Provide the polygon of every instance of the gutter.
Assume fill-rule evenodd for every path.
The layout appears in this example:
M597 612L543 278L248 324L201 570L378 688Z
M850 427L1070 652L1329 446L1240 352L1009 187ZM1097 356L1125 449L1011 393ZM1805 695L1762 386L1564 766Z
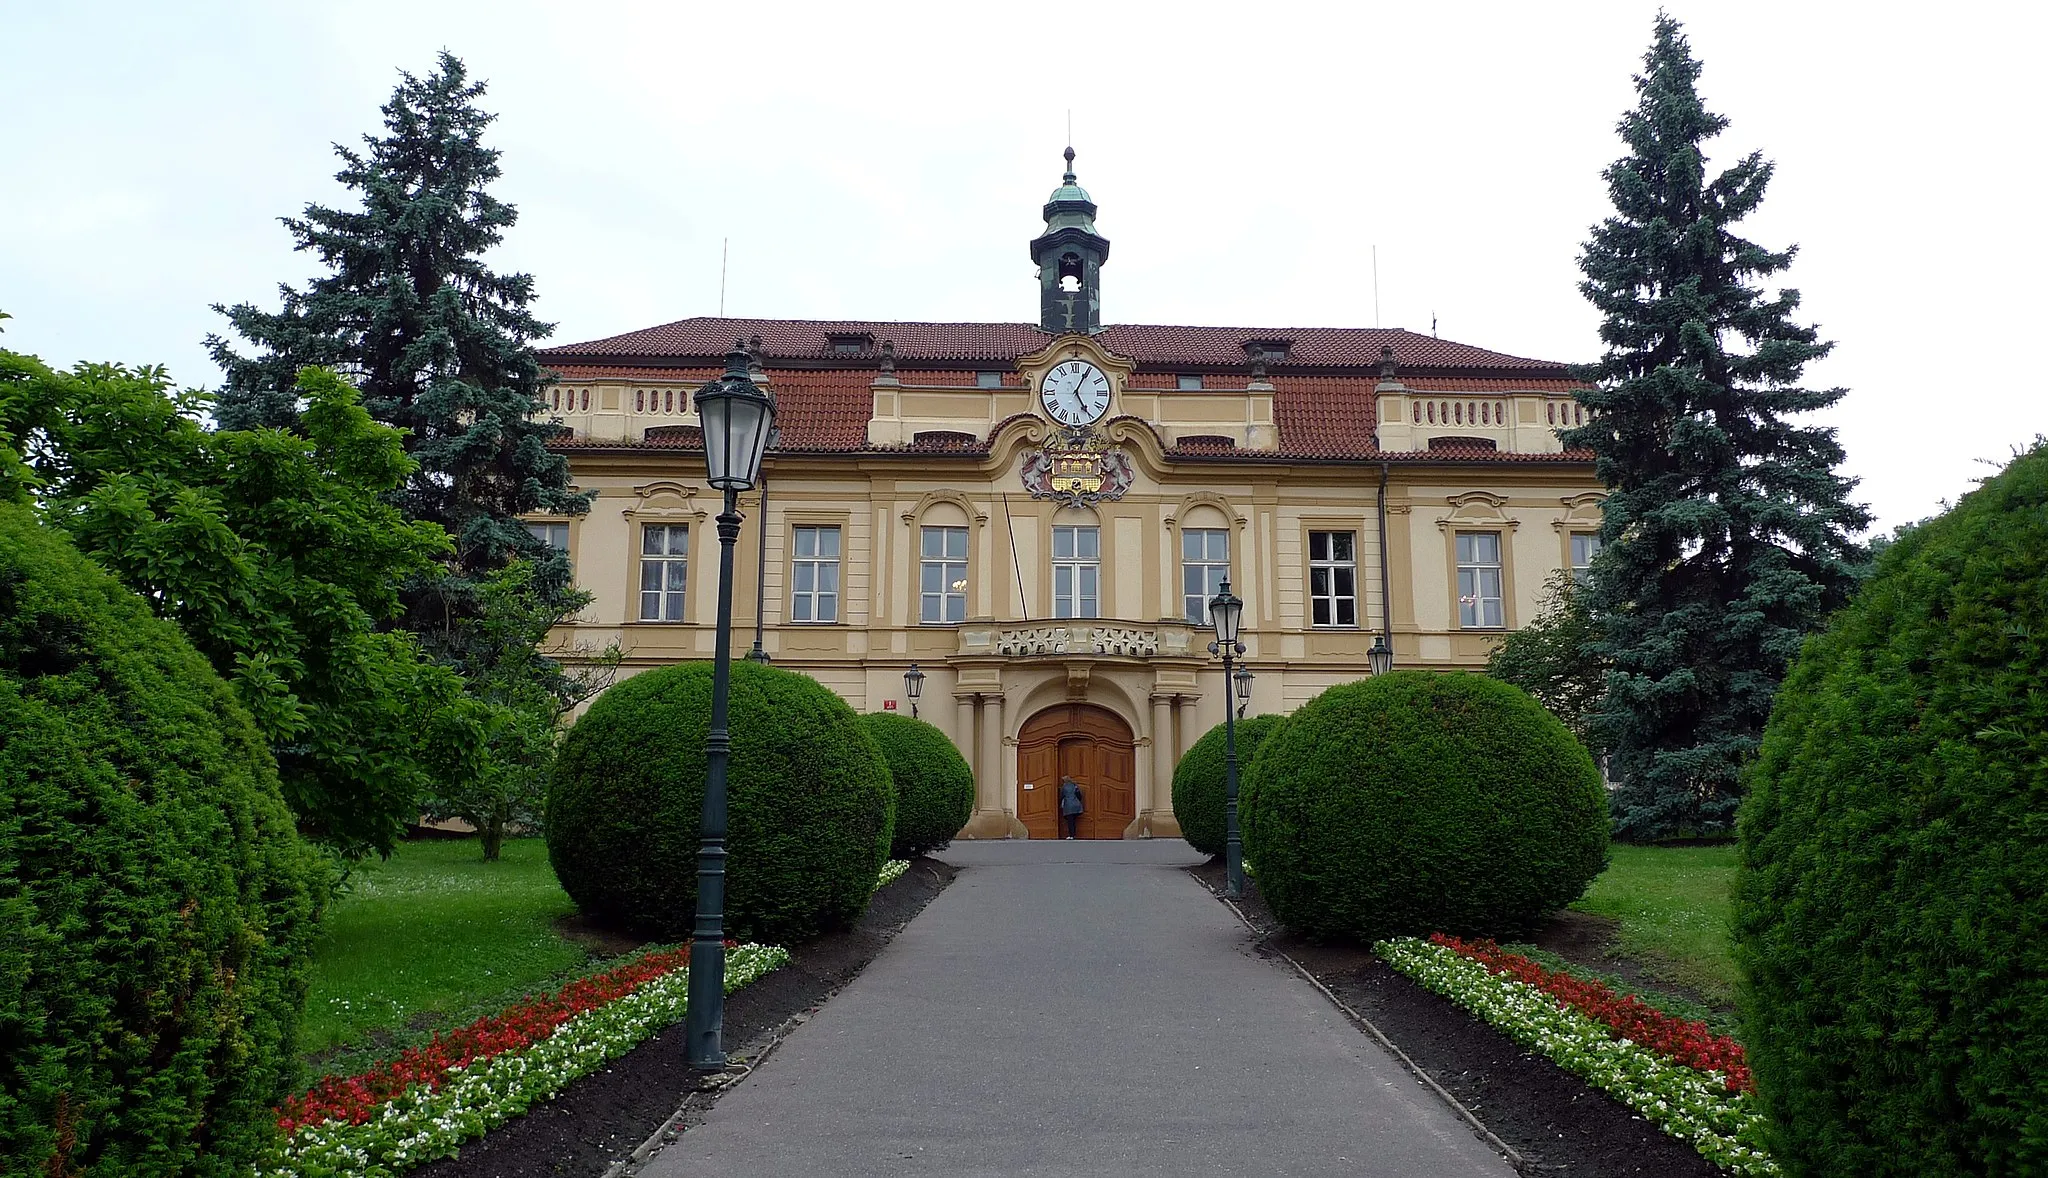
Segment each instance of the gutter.
M1377 496L1379 564L1382 594L1382 631L1391 647L1391 583L1388 558L1386 497L1391 464L1383 460L1380 464L1380 477Z

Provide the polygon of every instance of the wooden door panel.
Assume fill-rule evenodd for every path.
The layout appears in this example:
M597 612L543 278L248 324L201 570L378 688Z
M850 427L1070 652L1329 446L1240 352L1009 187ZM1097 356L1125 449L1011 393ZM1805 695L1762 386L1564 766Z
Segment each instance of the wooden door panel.
M1019 732L1019 816L1031 838L1057 838L1060 833L1057 805L1057 787L1060 776L1072 776L1082 787L1085 809L1077 830L1083 838L1120 838L1135 817L1135 743L1128 727L1111 712L1088 704L1067 704L1045 710L1032 717ZM1025 782L1035 783L1035 789L1022 789Z

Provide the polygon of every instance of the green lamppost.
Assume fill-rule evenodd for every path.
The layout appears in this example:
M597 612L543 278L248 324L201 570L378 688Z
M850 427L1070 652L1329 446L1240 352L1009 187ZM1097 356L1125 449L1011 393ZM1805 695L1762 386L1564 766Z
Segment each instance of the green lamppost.
M1369 663L1373 676L1384 675L1391 671L1393 663L1393 652L1386 635L1383 633L1376 636L1368 654Z
M1220 653L1223 660L1226 721L1226 783L1225 818L1226 895L1235 899L1243 895L1242 850L1238 819L1238 767L1234 736L1235 711L1229 698L1234 682L1233 663L1246 649L1239 639L1243 602L1233 594L1227 576L1209 603L1209 612L1217 639L1208 646L1211 653Z
M750 353L739 343L727 355L724 376L700 388L695 397L703 435L709 485L723 493L723 510L716 518L720 555L712 701L706 745L707 769L701 824L696 917L690 956L686 1026L686 1061L693 1068L714 1069L725 1066L722 1038L724 982L724 896L728 800L727 775L730 745L728 725L734 550L742 521L737 496L755 484L775 416L775 401L749 377Z

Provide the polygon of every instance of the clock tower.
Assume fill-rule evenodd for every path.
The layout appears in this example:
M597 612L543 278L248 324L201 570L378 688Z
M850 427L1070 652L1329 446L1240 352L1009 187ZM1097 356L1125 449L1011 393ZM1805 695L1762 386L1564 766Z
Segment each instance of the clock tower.
M1097 209L1086 191L1077 184L1073 169L1074 151L1070 145L1063 154L1068 165L1061 186L1053 192L1043 210L1047 230L1030 244L1033 260L1038 264L1041 287L1040 328L1055 335L1070 333L1094 334L1100 330L1100 269L1109 251L1109 241L1098 233L1093 222Z

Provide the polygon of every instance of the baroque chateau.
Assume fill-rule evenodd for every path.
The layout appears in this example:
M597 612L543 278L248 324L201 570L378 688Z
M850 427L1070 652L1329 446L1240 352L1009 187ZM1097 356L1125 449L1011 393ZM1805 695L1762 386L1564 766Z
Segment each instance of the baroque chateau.
M1103 276L1111 249L1067 151L1068 171L1043 208L1045 231L1028 244L1040 283L1036 322L858 322L693 318L546 351L559 380L546 394L577 486L597 494L585 517L530 520L537 533L570 553L579 582L595 598L563 637L576 649L621 648L624 673L713 653L720 495L708 488L692 395L740 341L779 410L761 487L742 498L733 644L827 683L859 711L915 711L951 736L977 775L976 809L962 837L1054 837L1057 780L1071 775L1087 792L1083 837L1177 836L1169 783L1177 757L1239 702L1210 643L1206 603L1225 578L1243 601L1249 714L1290 711L1331 685L1366 677L1375 640L1390 642L1396 668L1480 668L1499 635L1531 618L1547 578L1591 561L1601 498L1589 455L1562 449L1557 430L1583 421L1568 367L1399 330L1102 324Z

